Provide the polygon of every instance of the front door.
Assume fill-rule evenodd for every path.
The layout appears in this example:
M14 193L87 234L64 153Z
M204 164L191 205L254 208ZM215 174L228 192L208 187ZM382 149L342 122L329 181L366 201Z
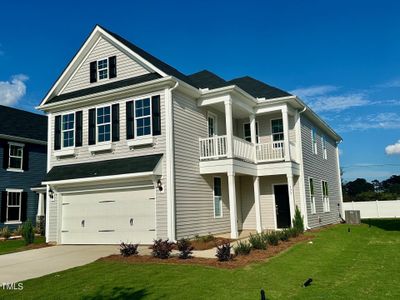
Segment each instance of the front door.
M291 223L290 216L289 196L288 191L288 186L286 185L274 185L274 189L275 201L276 209L277 227L280 228L289 228Z

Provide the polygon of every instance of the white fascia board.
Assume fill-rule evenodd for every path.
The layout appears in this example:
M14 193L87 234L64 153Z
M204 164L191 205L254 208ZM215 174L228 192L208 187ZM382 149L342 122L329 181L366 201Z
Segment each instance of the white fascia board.
M23 143L27 143L43 145L47 145L47 141L43 141L34 139L27 138L15 136L3 134L0 134L0 139L4 139L6 140L19 142Z
M46 191L46 186L42 186L44 187L36 187L29 189L32 191L39 193L45 193Z
M74 179L70 179L53 181L47 181L40 183L43 185L48 185L57 186L71 184L82 184L94 182L105 181L113 181L127 179L139 178L143 178L147 177L150 178L155 175L153 171L149 171L151 172L145 172L133 173L116 175L106 176L90 177Z

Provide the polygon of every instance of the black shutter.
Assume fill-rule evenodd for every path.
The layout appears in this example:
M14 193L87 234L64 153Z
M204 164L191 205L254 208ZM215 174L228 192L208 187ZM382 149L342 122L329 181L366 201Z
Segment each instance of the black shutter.
M21 195L21 221L23 221L23 222L27 220L27 211L28 197L28 193L26 192L22 192Z
M30 146L28 144L25 144L24 148L23 146L23 164L22 168L24 171L28 171L29 169L29 162Z
M54 141L54 150L58 150L61 149L61 116L57 116L55 117Z
M1 194L1 202L0 206L1 206L0 218L0 222L3 223L6 221L6 217L7 203L7 193L6 191L2 191Z
M97 80L97 61L94 61L90 63L90 83L96 82Z
M160 103L160 97L159 95L157 96L153 96L152 99L152 126L153 136L157 135L161 135L161 122Z
M119 139L120 133L119 135L120 127L119 108L119 104L113 104L112 107L112 141L119 141Z
M82 132L83 120L82 121L83 112L81 111L77 111L75 114L75 146L78 147L82 146L82 136L83 136Z
M126 103L126 124L127 128L126 129L127 135L127 139L133 139L134 137L134 105L133 101L130 101Z
M89 135L88 144L91 145L96 144L96 111L94 108L89 110L89 124L88 122L89 127L88 129Z
M109 78L115 78L117 76L116 61L116 56L111 56L113 57L109 57Z
M5 141L4 140L3 155L3 168L6 169L9 167L9 144Z

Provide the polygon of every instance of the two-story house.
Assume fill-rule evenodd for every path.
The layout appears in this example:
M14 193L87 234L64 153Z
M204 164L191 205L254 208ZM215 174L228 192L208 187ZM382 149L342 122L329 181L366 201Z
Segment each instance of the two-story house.
M44 208L45 188L40 188L40 183L46 174L47 146L47 117L29 112L13 108L0 105L0 158L2 161L2 168L0 168L0 189L1 193L0 206L0 228L6 226L12 230L29 218L35 224L37 217L44 217Z
M236 238L241 230L255 230L276 229L290 227L296 206L300 209L308 228L338 222L341 209L340 177L337 145L342 138L296 96L249 77L244 77L227 81L208 71L185 75L121 37L97 25L91 34L38 107L48 115L49 140L48 147L48 174L43 184L47 185L47 241L65 244L87 244L118 243L122 241L148 243L157 238L168 238L174 240L199 234L230 232L232 238Z

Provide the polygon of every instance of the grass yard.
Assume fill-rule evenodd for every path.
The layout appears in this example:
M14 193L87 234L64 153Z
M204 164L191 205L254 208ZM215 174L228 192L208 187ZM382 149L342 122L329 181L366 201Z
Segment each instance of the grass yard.
M15 240L0 241L0 255L5 254L22 251L27 250L34 248L37 248L40 244L44 244L45 242L45 238L43 237L35 237L34 245L29 246L25 246L25 243L23 239Z
M268 299L400 299L400 220L372 220L370 228L367 223L360 226L337 225L314 233L315 237L312 244L306 243L299 244L265 263L260 263L232 270L198 266L154 264L150 265L100 261L81 267L24 282L24 291L0 291L1 299L120 299L260 299L260 288L264 289ZM313 280L311 286L304 288L300 286L310 276Z

